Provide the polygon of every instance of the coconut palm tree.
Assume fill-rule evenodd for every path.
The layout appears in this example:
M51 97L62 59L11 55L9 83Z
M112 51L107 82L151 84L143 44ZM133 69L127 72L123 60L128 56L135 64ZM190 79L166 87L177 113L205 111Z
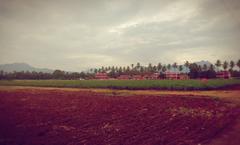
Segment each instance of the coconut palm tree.
M173 65L172 65L175 71L177 67L177 63L175 63L177 62L173 63Z
M215 64L215 65L219 70L219 68L221 65L221 61L219 60L217 60Z
M129 73L130 69L129 65L128 67L127 65L126 72Z
M165 65L162 67L162 72L165 72L167 69Z
M108 67L103 68L106 70L104 71L108 71Z
M131 67L133 71L134 65L135 64L131 64Z
M149 63L148 67L148 71L151 72L152 72L153 68L151 63Z
M121 74L122 74L123 71L121 66L120 66L118 71L120 75Z
M117 65L115 68L116 73L117 72L119 72L119 67Z
M203 70L206 71L207 71L208 68L206 64L203 65Z
M184 65L185 66L188 68L189 68L190 63L187 61L186 61Z
M123 73L127 72L126 71L126 67L124 65L123 69Z
M235 65L235 62L231 60L230 63L230 70L232 71Z
M105 72L105 69L103 65L101 68L101 72Z
M209 68L209 70L214 71L214 65L212 63Z
M180 73L183 69L183 66L181 64L178 69L179 69Z
M136 68L139 69L141 65L140 65L139 61L136 65Z
M168 64L167 67L168 70L172 69L171 68L171 64Z
M157 70L157 66L155 64L152 69L153 72L156 72Z
M159 72L162 68L162 64L160 63L158 63L157 68L157 69Z
M239 59L236 65L239 67L240 70L240 59Z
M223 66L222 66L225 71L228 67L228 62L226 61L224 61Z

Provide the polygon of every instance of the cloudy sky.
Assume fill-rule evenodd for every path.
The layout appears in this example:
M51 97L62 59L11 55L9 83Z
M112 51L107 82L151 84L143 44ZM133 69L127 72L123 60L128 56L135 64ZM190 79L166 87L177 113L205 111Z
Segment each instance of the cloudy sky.
M123 65L127 65L138 62L145 65L150 62L154 64L159 62L166 63L171 63L175 62L182 63L186 60L192 61L208 60L213 62L217 59L228 60L232 59L236 60L240 58L240 0L0 0L0 63L25 62L36 67L60 69L71 71L81 71L89 68L113 65L118 66Z

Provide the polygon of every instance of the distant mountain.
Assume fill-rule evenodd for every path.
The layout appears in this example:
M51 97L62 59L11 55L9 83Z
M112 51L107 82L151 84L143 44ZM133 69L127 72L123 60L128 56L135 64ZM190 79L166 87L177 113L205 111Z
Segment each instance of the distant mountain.
M190 71L190 69L183 65L182 64L182 69L181 73L189 73ZM168 71L172 72L176 72L180 73L179 68L174 68L172 65L171 67Z
M204 66L204 63L205 65L206 63L207 67L211 67L210 66L212 63L211 62L202 60L203 61L195 62L197 65Z
M203 61L195 62L193 63L197 63L195 64L200 65L202 67L203 67L205 63L207 66L207 67L211 67L210 66L212 63L211 62L202 60ZM190 71L190 69L184 65L182 65L182 71L181 72L185 73L189 73ZM174 68L172 65L171 68L167 71L176 72L180 72L178 68Z
M28 64L24 63L13 63L11 64L4 64L0 65L0 70L4 71L5 72L14 72L14 71L18 72L23 71L27 71L31 72L34 71L38 72L51 73L53 72L53 70L45 68L36 68Z

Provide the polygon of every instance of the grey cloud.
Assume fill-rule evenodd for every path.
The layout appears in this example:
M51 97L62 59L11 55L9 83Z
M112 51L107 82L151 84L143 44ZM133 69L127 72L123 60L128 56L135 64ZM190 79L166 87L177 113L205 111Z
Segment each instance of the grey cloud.
M103 65L127 65L132 63L141 62L142 64L162 62L165 63L177 61L181 62L187 59L190 61L197 61L197 59L203 59L214 61L217 59L238 59L239 44L240 26L239 12L240 2L237 0L224 1L220 0L187 0L183 1L179 0L170 1L166 0L124 0L120 1L116 0L66 0L50 1L44 0L40 1L36 0L0 0L0 63L22 62L26 62L38 67L45 67L63 69L74 71L78 71L94 67L99 67Z

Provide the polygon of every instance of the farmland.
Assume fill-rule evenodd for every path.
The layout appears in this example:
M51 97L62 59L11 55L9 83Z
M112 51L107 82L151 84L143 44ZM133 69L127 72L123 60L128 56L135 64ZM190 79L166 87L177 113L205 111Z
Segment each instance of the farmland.
M233 86L236 85L240 85L240 80L238 79L211 79L207 81L198 80L194 79L196 80L11 80L9 81L5 80L1 80L0 83L1 86L27 86L48 87L56 87L77 88L100 88L121 89L129 89L131 90L144 89L169 90L203 90L220 89Z
M47 144L51 145L55 144L80 145L122 145L120 144L129 145L194 145L198 144L211 145L235 145L240 143L239 137L240 127L240 100L239 96L240 92L240 81L235 79L218 79L213 80L108 80L22 80L0 81L0 112L1 116L0 121L0 144L8 145L31 144L38 145Z
M181 91L182 94L177 94L178 90L173 94L167 94L175 91L151 91L147 90L143 91L108 90L88 89L50 88L22 87L2 87L0 89L0 112L1 116L0 123L0 144L10 145L29 144L39 145L46 144L93 145L91 144L103 145L107 144L112 145L117 145L121 144L128 145L157 145L177 145L213 144L217 140L236 123L237 118L239 115L239 98L234 95L239 94L239 90L219 91L220 97L211 97L189 94L191 92L185 92ZM230 101L221 98L225 96L237 98L238 101ZM233 144L237 144L236 139L234 135ZM227 142L230 144L229 137ZM218 96L217 91L215 95ZM193 93L199 94L194 91Z

